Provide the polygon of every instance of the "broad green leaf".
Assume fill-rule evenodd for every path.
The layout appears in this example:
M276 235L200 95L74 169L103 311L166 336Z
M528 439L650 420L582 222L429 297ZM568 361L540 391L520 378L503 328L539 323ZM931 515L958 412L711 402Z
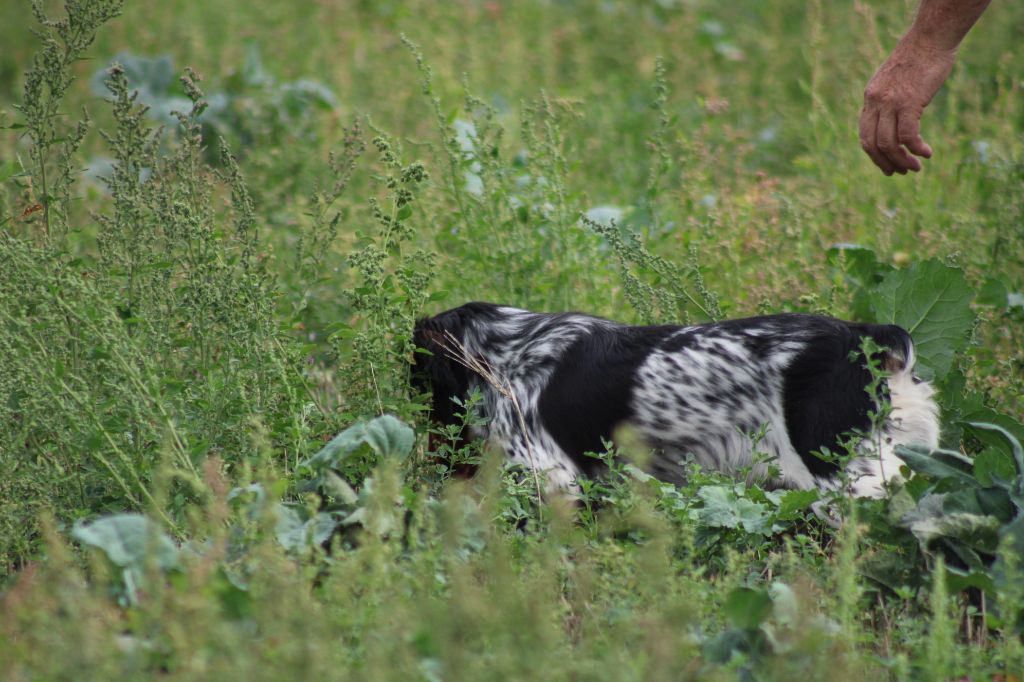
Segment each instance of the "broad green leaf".
M996 448L990 447L974 456L974 477L983 485L991 485L997 480L1005 482L1012 481L1016 478L1017 473L1015 464L1011 455Z
M1007 523L1016 515L1017 511L1010 494L1004 487L992 486L978 489L974 491L981 513L997 518L1003 523Z
M952 593L961 592L969 588L974 588L982 590L993 595L995 586L993 578L985 568L962 569L946 564L946 588Z
M742 497L737 500L736 508L742 528L745 532L762 534L767 536L782 529L772 524L772 518L764 505Z
M774 621L782 625L795 625L799 617L799 602L793 589L781 581L774 581L767 589L773 603L773 611Z
M1002 523L1009 522L1016 513L1009 493L1005 488L997 487L985 487L983 488L969 488L943 494L942 511L947 514L963 513L994 517Z
M121 569L123 595L131 605L138 602L138 590L145 585L146 567L152 565L165 571L177 568L179 564L179 550L163 532L158 524L141 515L135 514L121 514L101 518L86 524L79 521L71 531L71 536L81 544L97 548L105 554L110 562Z
M993 447L1012 455L1013 443L1024 441L1024 424L1008 415L997 412L990 408L979 405L961 415L961 419L965 427L970 430L971 435L989 446ZM990 427L999 427L1004 431L1008 433L1010 437L1006 437L998 430Z
M828 263L851 291L850 312L855 319L867 319L872 315L870 307L870 294L886 274L894 269L890 264L880 262L872 249L861 245L848 243L837 243L827 250L826 255Z
M340 521L337 515L329 513L317 513L309 518L305 518L304 510L287 505L281 504L275 506L275 512L277 519L275 530L276 539L285 550L292 552L300 552L325 542L329 539Z
M898 488L888 500L886 518L891 525L897 525L900 518L916 507L917 503L915 498L908 489L907 485L903 485Z
M1010 580L1016 583L1023 577L1022 570L1024 554L1024 515L1020 515L1012 522L1003 526L1000 530L999 535L1000 542L996 558L991 571L994 580L997 587L1005 588ZM1011 564L1015 568L1009 576L1007 572ZM1013 561L1009 561L1008 554L1012 556Z
M971 459L951 450L932 450L916 446L901 446L896 448L896 455L902 459L910 469L917 473L937 479L949 479L963 485L978 487L978 482L972 474L973 464Z
M872 294L872 309L878 323L898 324L909 331L916 345L920 374L926 378L941 379L951 369L954 354L966 347L975 318L971 306L973 291L960 269L948 266L934 258L887 274Z
M339 500L342 504L350 506L355 505L358 500L358 495L346 481L332 471L328 470L323 477L324 478L324 490Z
M863 288L876 283L875 279L881 279L882 275L893 270L892 266L879 261L874 250L862 245L850 243L836 243L826 251L826 257L829 265L841 270L852 279L855 284Z
M972 422L969 424L972 428L984 431L995 432L1001 436L1009 446L1009 450L1015 463L1017 470L1018 492L1024 491L1024 448L1019 439L1006 428L996 424L977 422Z
M266 494L264 487L259 483L253 483L246 486L232 488L227 497L227 501L229 502L237 498L243 497L251 495L256 503L260 504L264 501Z
M215 588L215 593L226 616L232 619L242 619L251 617L254 599L247 586L242 583L221 565L212 581Z
M746 631L730 628L705 642L702 648L702 655L709 661L720 664L728 663L736 653L743 653L749 655L754 651L759 650L757 645L765 649L767 639L761 631Z
M724 486L704 486L698 490L698 495L703 503L703 507L697 512L701 521L711 526L735 528L738 524L735 508L735 495L730 489Z
M895 592L905 587L912 587L920 584L921 575L916 554L907 554L887 549L880 551L874 551L860 558L858 562L858 573Z
M769 535L776 530L771 523L771 517L765 505L737 495L729 486L704 486L697 492L703 503L703 507L695 511L696 518L708 526L741 529L746 532Z
M744 587L740 587L731 591L727 598L725 606L725 614L734 627L744 630L756 629L771 614L773 605L771 598L765 589L755 589Z
M948 511L946 507L948 494L931 494L925 496L915 509L904 515L900 522L901 526L910 530L923 547L935 540L940 539L956 540L969 547L988 552L996 550L1000 521L992 516L973 513Z
M336 468L363 445L367 445L381 458L393 457L401 460L408 456L412 448L415 436L412 429L391 415L383 415L368 422L360 422L340 433L317 453L307 460L305 464L315 469Z
M100 549L112 563L120 567L142 569L148 560L152 560L157 567L166 570L178 567L178 548L163 532L158 524L139 514L121 514L101 518L89 523L77 523L71 532L72 537L80 543Z
M894 268L889 264L879 261L874 250L862 245L850 243L836 243L826 251L826 258L829 265L843 273L849 284L853 285L855 289L869 289L878 284L886 273L891 272Z
M967 571L983 571L986 567L985 562L974 548L970 547L963 541L959 539L947 538L941 538L936 544L943 550L952 554L957 559L953 563L958 566L961 565L967 567ZM989 544L982 550L987 554L992 554L995 550L995 545Z
M778 510L778 514L779 518L787 519L791 518L800 512L808 508L820 498L818 490L812 489L810 490L790 490L785 492L782 497Z

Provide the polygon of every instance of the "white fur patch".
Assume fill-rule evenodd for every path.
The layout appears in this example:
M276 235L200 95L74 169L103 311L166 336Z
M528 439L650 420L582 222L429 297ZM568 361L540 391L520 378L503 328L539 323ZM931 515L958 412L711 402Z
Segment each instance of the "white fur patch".
M933 449L938 448L940 432L939 410L934 398L935 389L928 383L916 380L910 369L905 368L887 378L890 396L891 413L880 431L872 432L861 444L862 455L850 463L848 470L852 477L850 492L855 496L876 498L884 496L886 483L901 480L900 470L904 463L895 453L896 446L921 445Z

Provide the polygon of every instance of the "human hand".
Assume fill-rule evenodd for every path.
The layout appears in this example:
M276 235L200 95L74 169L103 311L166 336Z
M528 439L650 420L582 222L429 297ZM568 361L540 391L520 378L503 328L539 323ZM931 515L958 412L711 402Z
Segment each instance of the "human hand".
M950 74L956 55L956 50L938 50L908 43L901 43L870 80L865 91L859 126L861 146L879 168L888 176L894 173L905 174L909 170L916 172L922 169L921 161L913 155L930 158L933 150L920 136L920 119L923 111Z

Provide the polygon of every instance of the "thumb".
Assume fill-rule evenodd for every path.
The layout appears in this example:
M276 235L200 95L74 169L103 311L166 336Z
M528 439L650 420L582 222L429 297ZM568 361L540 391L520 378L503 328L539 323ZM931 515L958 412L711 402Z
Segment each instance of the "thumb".
M920 112L913 111L904 109L897 113L897 132L898 142L906 147L911 153L924 158L932 157L932 149L923 139L920 134Z

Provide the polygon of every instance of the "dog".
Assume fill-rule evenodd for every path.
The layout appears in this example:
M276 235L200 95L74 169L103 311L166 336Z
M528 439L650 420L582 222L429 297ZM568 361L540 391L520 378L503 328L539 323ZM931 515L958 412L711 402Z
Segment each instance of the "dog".
M444 425L460 423L455 398L464 399L478 389L484 425L469 434L503 450L511 460L545 474L549 486L572 490L579 475L598 476L602 462L586 453L602 453L618 427L629 426L653 452L646 471L661 480L683 484L689 458L709 469L730 473L753 467L754 474L778 473L768 484L783 488L837 490L843 481L837 459L819 456L821 452L846 453L845 443L854 433L862 436L846 466L847 493L860 497L882 497L888 481L899 479L902 462L895 452L896 446L916 444L937 448L940 428L933 386L914 375L915 348L909 333L898 326L853 323L811 314L781 314L687 326L632 326L581 313L542 313L475 301L415 323L413 381L423 392L432 391L431 419ZM869 338L879 350L872 356L885 378L875 382L862 349ZM886 402L891 406L887 414L879 408Z

